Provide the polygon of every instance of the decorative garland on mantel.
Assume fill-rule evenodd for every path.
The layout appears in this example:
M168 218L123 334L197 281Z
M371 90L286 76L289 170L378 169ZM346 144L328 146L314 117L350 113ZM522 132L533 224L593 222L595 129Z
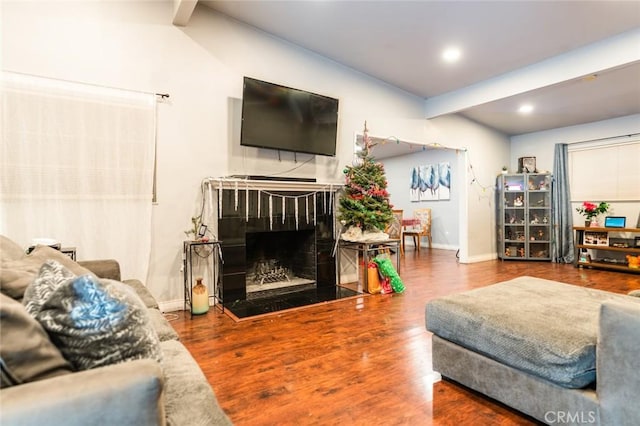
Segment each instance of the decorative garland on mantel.
M334 193L342 188L343 184L288 181L255 180L220 177L208 177L203 180L203 186L208 186L208 195L210 208L213 212L214 191L218 191L218 218L222 218L223 189L230 189L234 191L235 210L238 211L238 202L241 191L244 191L246 209L245 220L249 222L249 190L257 191L257 217L261 216L261 192L270 196L268 205L270 229L273 229L273 211L274 199L281 198L282 212L286 210L286 201L293 199L297 231L299 224L299 200L304 198L305 217L307 225L309 221L309 198L312 197L313 207L313 224L316 225L316 194L322 194L323 213L327 214L327 206L333 206L334 200ZM272 191L308 191L301 195L294 196L278 194ZM283 214L283 224L286 216ZM203 196L207 193L203 190Z

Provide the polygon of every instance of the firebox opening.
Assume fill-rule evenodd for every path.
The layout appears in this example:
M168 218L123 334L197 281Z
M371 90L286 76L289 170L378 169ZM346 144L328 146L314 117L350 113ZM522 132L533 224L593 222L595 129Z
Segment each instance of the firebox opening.
M246 252L247 262L246 289L247 299L255 299L280 294L316 288L316 255L315 230L306 230L270 232L254 232L246 234Z

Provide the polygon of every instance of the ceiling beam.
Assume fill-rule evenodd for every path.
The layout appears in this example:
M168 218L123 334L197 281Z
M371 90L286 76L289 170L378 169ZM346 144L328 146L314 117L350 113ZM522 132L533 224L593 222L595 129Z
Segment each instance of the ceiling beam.
M470 86L427 99L425 103L425 113L427 119L461 111L472 107L574 79L640 61L640 29L627 32L574 50Z
M198 0L173 0L174 8L174 14L172 24L178 26L186 26L190 19L194 10Z

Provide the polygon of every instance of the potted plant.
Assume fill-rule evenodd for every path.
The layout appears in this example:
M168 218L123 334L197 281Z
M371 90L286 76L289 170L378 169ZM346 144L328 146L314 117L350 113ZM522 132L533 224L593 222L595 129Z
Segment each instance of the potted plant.
M597 204L586 201L579 207L575 210L585 217L585 227L594 226L598 226L597 217L601 214L607 213L611 205L605 202L601 202Z

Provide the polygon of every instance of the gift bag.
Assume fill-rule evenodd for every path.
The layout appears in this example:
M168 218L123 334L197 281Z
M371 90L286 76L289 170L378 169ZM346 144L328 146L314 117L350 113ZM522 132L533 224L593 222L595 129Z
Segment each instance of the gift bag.
M368 289L368 293L373 294L377 294L381 292L381 287L379 273L377 265L374 261L370 261L367 269Z

